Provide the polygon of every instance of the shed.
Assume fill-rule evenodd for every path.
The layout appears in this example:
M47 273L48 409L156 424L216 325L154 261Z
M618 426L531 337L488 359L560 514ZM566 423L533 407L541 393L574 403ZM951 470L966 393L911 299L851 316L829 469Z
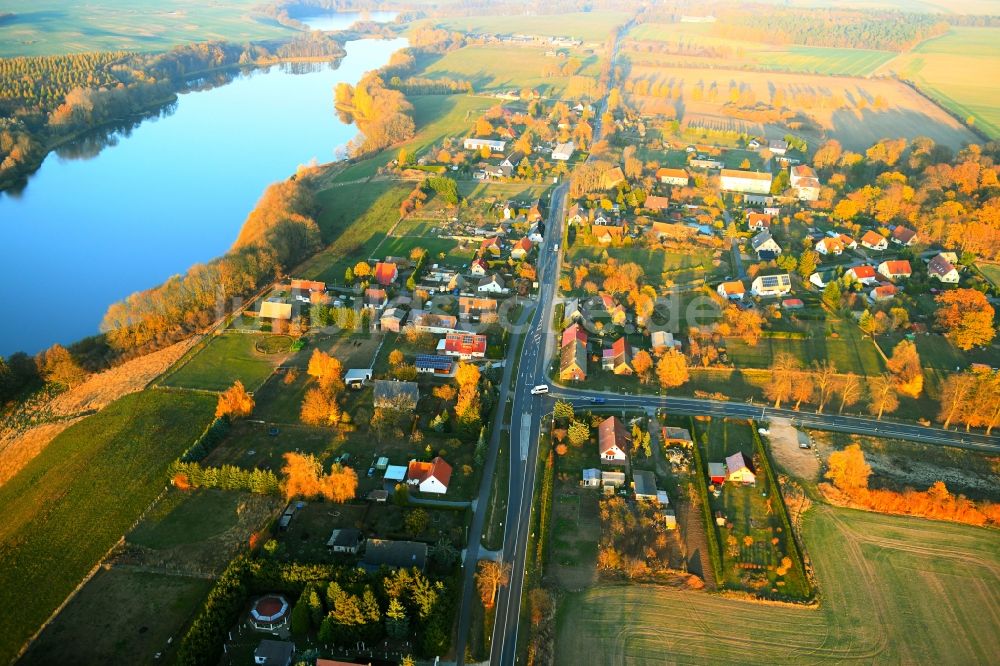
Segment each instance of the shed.
M294 644L288 641L279 641L264 639L259 645L254 652L254 663L260 666L288 666L291 662L294 651Z
M582 485L585 487L597 487L601 485L601 473L600 469L590 468L582 470Z
M710 462L708 465L708 471L710 482L713 484L723 484L726 479L726 471L725 464L720 462Z
M361 534L358 529L350 528L339 528L333 530L326 546L334 553L345 553L356 554L360 548L361 538Z
M650 471L638 470L633 473L633 482L636 498L641 499L655 500L657 496L656 482L654 474Z
M383 478L387 481L401 482L405 480L407 472L407 466L399 465L388 465L385 469L385 473Z
M376 469L381 470L385 470L389 463L388 457L384 456L380 456L377 460L375 465Z
M351 368L353 369L348 369L344 376L344 385L350 388L359 388L372 379L373 373L373 368L361 369Z

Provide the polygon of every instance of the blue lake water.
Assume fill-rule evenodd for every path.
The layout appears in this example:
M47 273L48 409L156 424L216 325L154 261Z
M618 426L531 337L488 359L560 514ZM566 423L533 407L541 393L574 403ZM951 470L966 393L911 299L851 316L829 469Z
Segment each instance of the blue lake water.
M334 12L317 14L298 18L298 20L315 30L330 31L346 30L355 23L359 21L371 21L379 23L392 22L399 12L389 11L372 11L370 12Z
M58 342L66 344L95 333L109 304L223 253L232 245L244 220L267 185L291 175L298 165L312 161L329 162L356 133L356 127L339 122L333 108L333 89L338 82L356 82L364 72L385 65L392 52L406 46L406 39L350 41L346 46L347 55L335 70L326 64L292 64L245 72L221 87L183 94L169 110L130 129L84 139L49 155L21 193L0 193L0 283L17 308L0 322L0 356L20 350L32 353Z

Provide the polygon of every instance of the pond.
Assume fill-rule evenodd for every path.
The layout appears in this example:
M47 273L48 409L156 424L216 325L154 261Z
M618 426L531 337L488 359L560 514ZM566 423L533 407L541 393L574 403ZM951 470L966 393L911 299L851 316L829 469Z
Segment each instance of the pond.
M49 156L20 193L0 193L0 230L4 252L0 273L7 295L17 301L16 318L7 316L0 332L0 356L19 350L34 353L58 341L65 344L96 333L107 306L137 290L149 288L199 262L205 262L225 252L235 240L242 223L268 184L289 177L300 163L335 160L357 129L338 120L333 108L333 89L338 82L357 82L363 73L387 63L391 54L408 43L403 38L391 40L359 40L346 43L347 54L338 67L327 63L297 63L228 74L225 85L180 94L176 103L149 118L69 144Z

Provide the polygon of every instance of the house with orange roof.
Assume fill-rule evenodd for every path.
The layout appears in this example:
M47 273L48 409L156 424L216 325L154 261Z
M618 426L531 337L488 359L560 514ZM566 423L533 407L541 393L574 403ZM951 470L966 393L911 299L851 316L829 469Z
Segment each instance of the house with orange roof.
M722 297L731 300L740 300L744 298L746 291L744 283L740 280L734 280L736 281L722 282L717 288L717 293Z
M437 494L445 494L448 489L453 469L442 457L438 456L428 462L411 460L407 469L407 484L414 487L421 492Z
M750 230L762 230L769 229L773 221L774 217L773 215L754 211L747 212L747 225Z
M877 273L874 267L867 265L860 265L849 268L845 273L846 276L862 284L869 285L877 282Z
M483 240L479 250L480 257L490 256L499 257L501 253L502 249L499 236L495 236Z
M669 206L670 201L668 197L658 196L648 196L643 204L643 207L649 210L658 212L667 209Z
M600 423L598 430L598 443L599 453L602 464L621 465L626 464L629 437L621 420L615 416L610 416Z
M872 230L867 230L861 239L861 245L866 248L878 251L883 251L888 247L888 243L885 237L878 233Z
M384 286L388 286L394 283L398 276L398 269L396 263L382 262L378 262L375 267L374 276L375 281Z
M517 260L523 260L530 252L533 246L532 242L526 236L514 244L513 248L511 249L510 256Z
M891 260L882 262L878 268L878 273L889 279L905 279L910 277L912 273L912 269L908 260Z
M684 168L677 168L661 167L656 171L655 176L660 183L676 186L687 186L689 182L689 174Z

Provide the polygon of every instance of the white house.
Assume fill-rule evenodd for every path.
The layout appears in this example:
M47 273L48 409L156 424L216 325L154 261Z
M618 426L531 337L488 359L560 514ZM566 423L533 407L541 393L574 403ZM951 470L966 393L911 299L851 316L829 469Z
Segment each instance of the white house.
M860 265L849 268L845 272L845 276L864 285L871 285L877 282L877 275L874 267L867 265Z
M452 466L439 456L428 462L411 460L407 469L407 483L422 492L438 494L446 494L452 473Z
M689 174L684 168L676 168L662 167L657 170L656 177L661 183L676 186L687 186L689 182Z
M731 300L740 300L744 297L746 292L744 284L740 279L735 281L723 282L717 288L717 293L722 297Z
M869 230L862 236L861 243L863 247L877 251L883 251L888 247L888 243L885 237L875 231Z
M788 143L784 140L779 139L777 140L770 140L768 143L768 149L772 154L779 155L785 155L788 149Z
M769 259L781 254L782 249L772 237L769 230L763 230L751 239L751 245L753 250L757 253L759 258L764 258L769 255Z
M599 424L599 451L601 462L605 464L624 464L627 459L626 453L628 436L622 421L615 416L610 416Z
M891 284L885 284L874 287L869 293L869 298L872 302L877 303L888 301L893 299L897 292L897 288Z
M566 161L572 157L575 149L574 143L571 141L569 142L557 144L553 150L551 156L553 160Z
M843 253L844 247L839 238L824 237L815 244L815 251L820 254L827 256L831 255L838 256Z
M751 292L754 296L763 297L775 297L782 296L791 292L791 282L789 274L783 274L759 276L754 279L751 286Z
M722 190L727 191L762 194L769 194L771 187L772 177L771 173L728 169L723 168L720 172L720 186Z
M814 201L818 200L820 195L821 185L816 173L809 165L797 165L790 167L790 186L794 189L799 200L808 201Z
M492 293L499 294L506 293L507 290L503 280L500 276L494 274L480 281L477 287L477 291L481 293Z
M909 261L905 260L891 260L882 262L878 268L878 273L889 279L902 279L909 278L913 272Z
M937 254L928 264L928 276L943 283L947 283L954 284L959 282L960 277L958 272L954 265L942 254Z
M468 137L464 139L463 146L465 150L481 150L484 146L495 152L503 152L507 141Z

